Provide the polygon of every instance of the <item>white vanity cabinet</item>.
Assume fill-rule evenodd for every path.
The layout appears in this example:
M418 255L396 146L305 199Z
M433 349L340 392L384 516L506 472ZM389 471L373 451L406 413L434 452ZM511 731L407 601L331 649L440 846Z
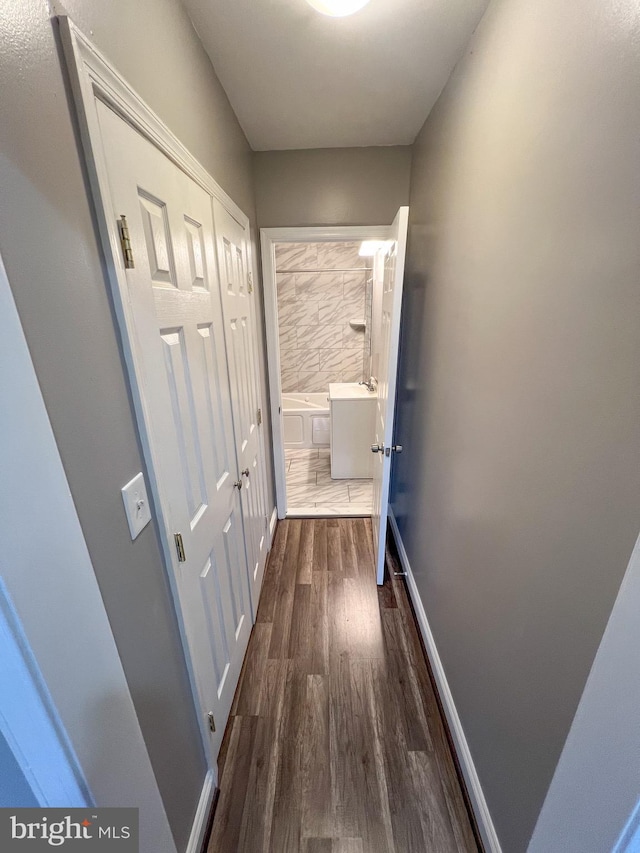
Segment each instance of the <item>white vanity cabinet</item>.
M358 383L330 383L329 388L330 420L331 474L332 479L355 479L372 477L373 454L370 449L374 439L375 408L377 395Z

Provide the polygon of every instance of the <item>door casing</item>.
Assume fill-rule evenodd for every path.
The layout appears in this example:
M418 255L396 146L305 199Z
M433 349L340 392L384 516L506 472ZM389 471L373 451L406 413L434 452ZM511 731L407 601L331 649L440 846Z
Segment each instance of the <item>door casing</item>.
M146 465L155 506L165 567L173 599L195 707L199 706L197 685L184 622L181 611L179 592L172 567L174 554L173 534L163 507L168 506L168 495L164 494L155 472L154 450L150 438L150 421L143 390L136 378L140 375L136 353L130 339L135 326L126 297L127 285L116 218L105 214L110 207L108 174L103 152L96 103L102 101L136 129L228 211L249 233L249 221L246 215L162 121L132 89L125 80L67 16L58 16L57 20L77 114L84 157L87 170L101 244L105 255L107 275L113 297L114 307ZM217 782L217 767L211 762L207 728L198 713L199 728L205 755ZM248 262L254 281L259 281L250 241L247 243ZM266 398L261 382L260 395Z
M375 226L281 227L260 229L267 354L269 383L270 412L273 442L273 459L278 519L286 517L286 486L283 429L283 419L281 409L281 399L282 393L278 325L275 247L279 242L298 242L302 243L344 241L387 240L389 232L389 225Z

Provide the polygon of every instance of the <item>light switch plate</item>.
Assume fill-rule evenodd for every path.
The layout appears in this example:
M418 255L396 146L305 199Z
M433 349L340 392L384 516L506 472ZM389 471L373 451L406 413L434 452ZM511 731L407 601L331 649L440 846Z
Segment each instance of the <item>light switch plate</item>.
M141 472L123 487L121 491L132 540L136 538L142 530L151 519L151 512L143 473Z

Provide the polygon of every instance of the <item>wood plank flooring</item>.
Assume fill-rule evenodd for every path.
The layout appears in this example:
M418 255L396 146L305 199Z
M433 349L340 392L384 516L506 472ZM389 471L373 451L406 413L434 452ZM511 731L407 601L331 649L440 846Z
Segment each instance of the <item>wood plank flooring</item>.
M278 526L266 573L259 609L220 755L220 794L207 853L453 853L467 853L477 849L403 581L396 579L376 587L369 518L289 519Z

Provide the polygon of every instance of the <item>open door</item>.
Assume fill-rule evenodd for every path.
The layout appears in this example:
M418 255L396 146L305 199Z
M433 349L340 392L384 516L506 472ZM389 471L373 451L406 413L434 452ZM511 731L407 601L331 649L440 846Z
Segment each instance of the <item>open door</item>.
M376 455L373 471L373 493L372 522L378 584L382 584L384 579L385 547L392 454L401 451L401 447L394 444L395 405L400 323L409 208L401 206L390 229L388 242L377 253L374 259L374 289L378 287L380 294L380 307L376 326L379 337L376 347L378 353L377 366L377 399L374 442L371 449Z

